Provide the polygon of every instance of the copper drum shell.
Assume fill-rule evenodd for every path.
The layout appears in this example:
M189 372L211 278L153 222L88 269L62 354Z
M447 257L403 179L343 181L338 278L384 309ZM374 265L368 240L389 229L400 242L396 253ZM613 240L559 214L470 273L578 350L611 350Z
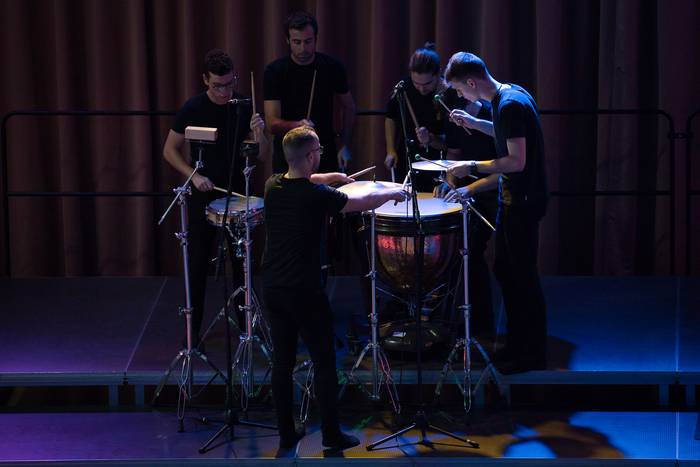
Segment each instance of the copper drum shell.
M416 279L416 260L414 242L416 235L416 226L413 218L384 217L377 215L375 220L376 240L376 264L379 278L400 293L413 293ZM425 295L447 280L447 274L459 259L458 250L462 243L462 215L458 212L421 218L425 234L421 292Z

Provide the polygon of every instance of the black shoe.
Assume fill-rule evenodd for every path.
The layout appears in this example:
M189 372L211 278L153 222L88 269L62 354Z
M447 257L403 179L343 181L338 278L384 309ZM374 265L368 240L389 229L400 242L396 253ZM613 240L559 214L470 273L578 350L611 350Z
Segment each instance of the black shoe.
M322 443L323 447L334 450L342 450L354 447L359 445L360 443L359 439L355 436L346 434L341 432L338 436L331 439L323 438Z
M305 435L305 431L302 427L302 429L297 429L293 435L289 437L285 436L280 436L279 449L287 450L295 448L297 444Z

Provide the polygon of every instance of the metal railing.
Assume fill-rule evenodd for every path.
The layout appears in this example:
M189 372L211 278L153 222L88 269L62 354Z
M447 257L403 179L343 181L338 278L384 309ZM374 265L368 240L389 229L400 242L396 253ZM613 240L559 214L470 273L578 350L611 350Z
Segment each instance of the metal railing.
M159 116L173 116L175 111L145 111L141 110L113 111L90 111L86 110L70 111L34 110L36 111L12 111L3 116L0 132L0 165L2 169L2 194L5 265L6 275L11 276L12 272L10 238L10 222L9 201L10 197L158 197L171 196L171 192L53 192L49 191L39 192L19 192L9 191L7 167L8 162L7 147L7 126L10 119L19 116L45 117L68 116L78 117L113 116L127 117L140 116L152 117ZM675 238L676 226L674 209L675 205L675 140L692 134L690 128L692 121L700 112L696 112L687 119L687 134L676 134L673 118L665 111L658 109L541 109L539 115L570 115L583 116L620 115L655 116L664 118L668 124L668 131L666 137L669 143L669 190L597 190L575 191L552 191L550 195L562 197L609 196L669 196L672 208L670 212L670 269L672 274L675 270ZM690 197L700 194L698 190L691 191L689 169L686 181L687 187L686 226L686 275L690 272ZM384 110L365 110L356 112L358 116L385 116ZM687 159L690 164L691 138L688 136L687 141Z

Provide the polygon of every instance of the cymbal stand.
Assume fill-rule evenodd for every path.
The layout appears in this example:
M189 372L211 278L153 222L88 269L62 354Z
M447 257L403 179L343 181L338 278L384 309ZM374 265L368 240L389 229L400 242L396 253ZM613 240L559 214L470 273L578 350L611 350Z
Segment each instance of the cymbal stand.
M371 253L370 262L371 268L366 277L370 278L372 286L371 291L372 303L369 318L371 329L371 339L361 352L343 384L338 397L342 397L349 382L359 385L367 395L370 401L376 402L380 400L381 385L385 385L390 402L395 413L399 415L401 408L398 393L392 376L389 362L383 349L378 343L378 319L376 294L377 290L376 277L376 235L375 224L376 212L372 210L370 219L370 249ZM372 373L372 387L371 392L367 393L366 389L359 381L355 374L369 350L371 351Z
M477 392L481 384L485 383L489 375L496 385L500 394L503 395L503 389L497 372L488 354L476 338L470 335L471 305L469 295L469 235L468 231L469 221L469 212L473 211L490 229L495 230L485 217L474 207L470 199L464 198L460 201L463 205L462 214L463 246L460 252L462 259L462 271L464 302L459 308L463 313L465 337L457 339L442 369L440 378L435 388L434 397L435 403L440 397L443 385L449 374L454 374L456 383L463 396L463 406L466 413L471 411L473 394ZM480 353L486 364L473 388L472 387L472 358L471 351L472 345ZM457 379L456 375L453 370L453 363L461 349L463 356L463 376L461 384Z
M179 309L180 314L184 314L186 323L186 348L179 351L165 372L159 383L153 396L152 403L156 401L176 366L182 361L182 365L178 384L179 392L177 407L178 425L178 432L184 431L184 415L187 402L192 399L193 372L192 367L192 356L198 358L214 370L212 380L218 376L226 382L226 378L222 373L207 357L204 353L192 347L192 311L189 270L188 236L187 225L187 199L185 195L191 195L190 182L197 171L203 167L201 156L202 147L199 146L199 158L196 162L193 170L183 185L174 189L175 197L160 219L157 225L161 225L175 204L178 203L180 208L180 231L175 233L175 237L180 241L182 251L186 306Z

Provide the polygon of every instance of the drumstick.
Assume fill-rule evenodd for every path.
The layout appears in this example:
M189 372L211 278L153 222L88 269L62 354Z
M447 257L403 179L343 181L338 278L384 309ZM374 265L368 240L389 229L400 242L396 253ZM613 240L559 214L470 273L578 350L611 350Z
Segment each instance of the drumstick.
M392 183L395 183L395 171L394 167L391 167L391 175Z
M451 168L449 165L444 165L436 161L424 158L418 155L416 155L416 159L422 161L428 162L443 168L447 171ZM478 177L472 174L468 174L467 176L472 178L474 179L478 179Z
M251 96L252 110L253 114L257 114L256 107L255 85L254 83L254 75L253 71L250 72L251 92Z
M251 94L252 113L254 116L257 112L256 111L255 92L254 75L253 71L250 71ZM253 138L257 143L257 136L254 131L253 134Z
M413 109L409 99L405 91L403 92L404 96L404 99L407 105L408 109L416 129L419 127L416 116Z
M409 181L410 177L410 168L409 171L406 175L402 185L402 190L404 190L405 191ZM396 201L395 200L394 205L395 207L398 203L398 201Z
M314 70L314 73L312 81L310 96L309 100L307 113L306 118L308 121L310 118L311 112L314 95L317 70Z
M440 103L448 113L448 117L450 115L452 110L444 103L440 94L436 94L434 97L434 100ZM470 130L465 127L461 127L470 135L472 134Z
M225 189L215 186L214 185L213 190L225 193L227 193L229 192ZM245 198L245 196L236 192L232 191L231 194L232 195L240 197Z
M357 172L353 174L348 176L348 178L353 178L353 179L362 175L375 169L376 166L372 166Z

